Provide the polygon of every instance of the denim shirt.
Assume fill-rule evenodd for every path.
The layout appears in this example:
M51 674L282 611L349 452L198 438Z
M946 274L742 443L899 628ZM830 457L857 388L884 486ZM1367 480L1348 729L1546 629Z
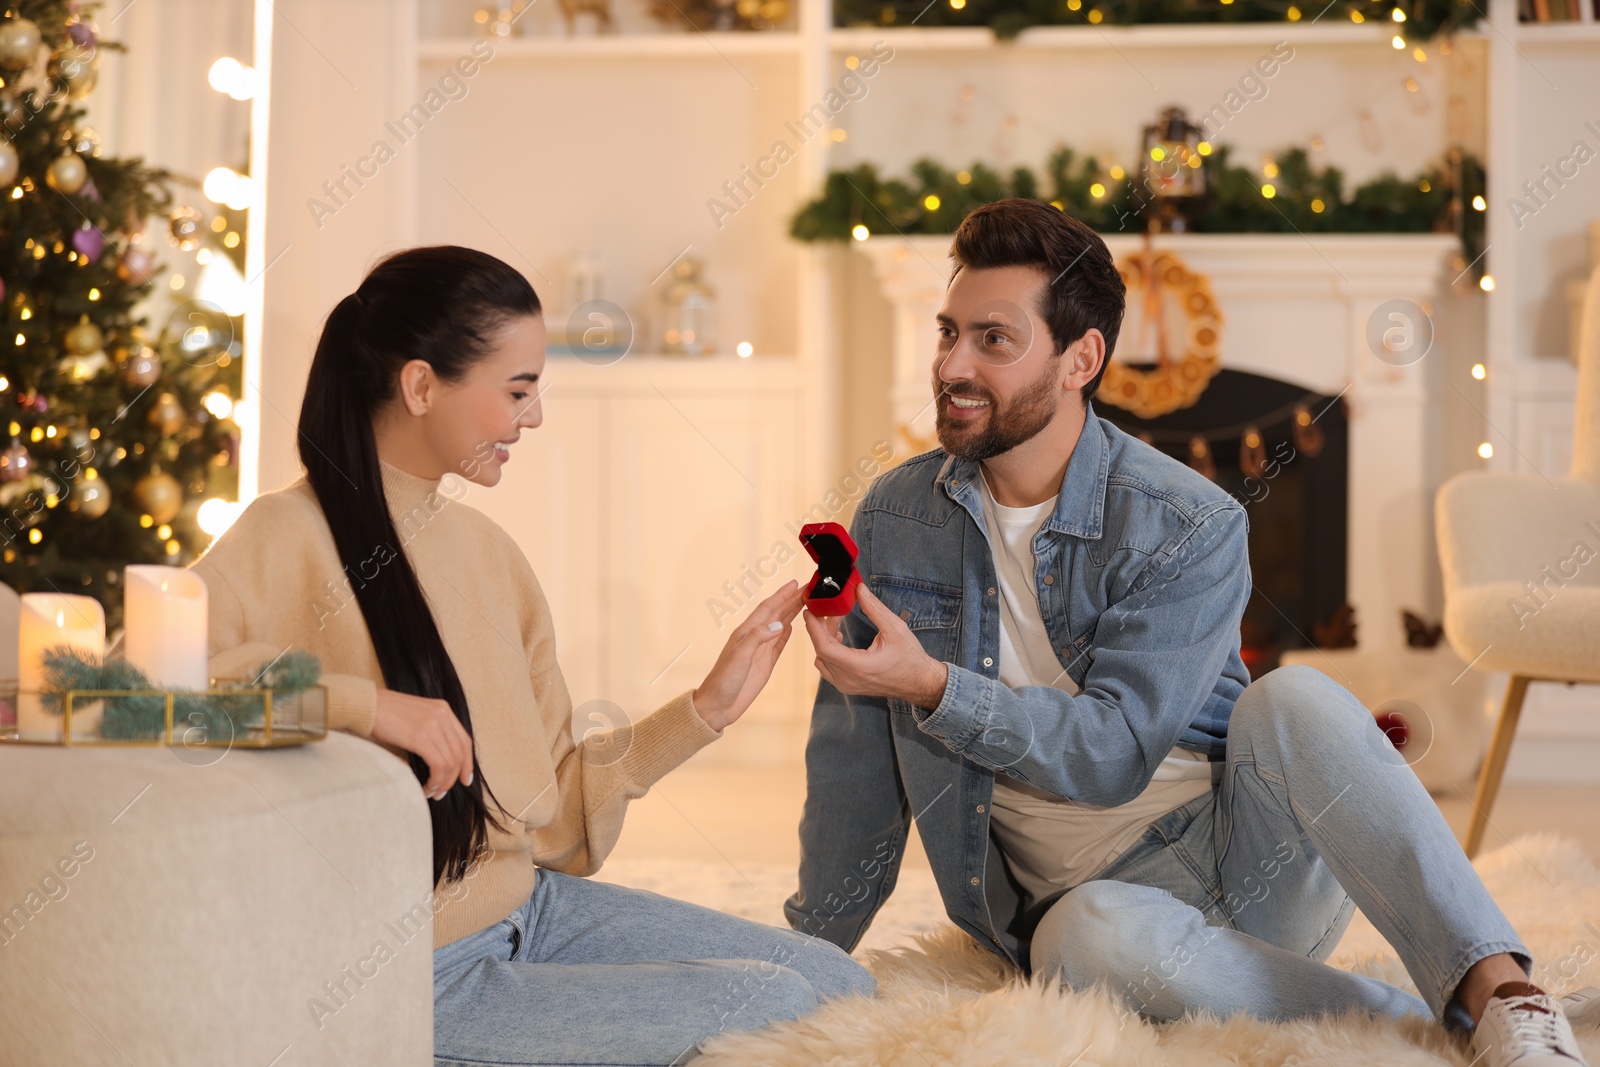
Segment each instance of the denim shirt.
M996 772L1087 805L1115 806L1137 797L1174 744L1221 759L1232 705L1250 679L1240 656L1240 622L1250 591L1246 513L1239 502L1205 477L1095 416L1091 403L1052 512L1034 539L1034 592L1060 664L1081 690L1075 696L1052 686L1007 687L997 680L1001 617L976 464L933 449L879 476L864 497L851 526L862 580L915 634L928 654L948 665L948 682L937 708L918 707L898 698L846 696L825 680L819 683L806 751L807 793L802 820L799 889L783 905L790 925L852 950L894 887L910 824L915 820L949 918L981 943L1028 973L1028 940L1040 914L1022 914L1022 893L989 840L989 811ZM877 631L858 607L841 622L841 637L851 648L869 646Z

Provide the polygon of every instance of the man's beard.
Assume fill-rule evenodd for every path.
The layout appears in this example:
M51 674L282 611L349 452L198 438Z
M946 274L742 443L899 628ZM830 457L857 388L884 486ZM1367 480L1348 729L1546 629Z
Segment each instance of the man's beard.
M987 417L981 429L950 418L943 403L936 403L936 433L941 446L950 454L962 460L980 462L1009 451L1036 436L1052 421L1059 404L1059 396L1053 367L1048 367L1037 380L1017 392L1003 408L992 395L957 390L955 386L947 387L934 375L935 392L948 391L949 395L990 401Z

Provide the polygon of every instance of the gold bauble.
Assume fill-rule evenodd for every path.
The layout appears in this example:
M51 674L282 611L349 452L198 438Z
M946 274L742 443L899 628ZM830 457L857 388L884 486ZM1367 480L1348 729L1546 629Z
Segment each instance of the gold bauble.
M185 425L186 419L184 409L173 394L163 392L152 406L148 416L150 424L156 426L164 437L174 436Z
M33 60L42 42L42 35L36 23L26 18L11 18L0 22L0 65L10 69L20 69L29 65Z
M103 480L96 478L87 478L73 486L67 505L69 510L92 519L100 517L109 509L111 498L109 487Z
M0 187L8 187L14 183L20 171L20 158L14 146L8 141L0 140Z
M177 515L182 506L183 496L179 483L170 475L158 471L145 476L135 483L133 491L135 504L143 512L149 514L156 524L167 523Z
M169 219L169 233L174 243L183 251L192 251L197 248L204 237L203 220L199 211L190 206L183 206L176 210Z
M103 351L97 351L82 355L74 354L61 359L58 370L74 383L80 383L93 379L109 367L111 362Z
M160 377L161 371L160 362L154 350L147 346L143 346L129 357L123 368L124 377L128 384L142 387L150 385Z
M102 349L104 342L102 330L84 316L79 323L68 330L63 339L64 346L68 352L77 355L87 355Z
M51 187L65 194L75 194L83 187L88 177L85 163L77 154L67 153L52 160L47 169L46 180Z
M62 53L57 60L58 69L62 79L67 84L70 96L74 99L81 99L89 95L97 83L99 60L97 50L91 48L73 48Z

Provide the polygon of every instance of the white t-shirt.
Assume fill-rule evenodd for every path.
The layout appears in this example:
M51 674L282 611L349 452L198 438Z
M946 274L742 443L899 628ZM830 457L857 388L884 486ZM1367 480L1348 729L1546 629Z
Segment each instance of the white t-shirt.
M1223 766L1200 753L1175 747L1164 758L1144 791L1122 806L1102 807L1076 802L1033 787L1001 773L996 775L990 822L1015 875L1030 896L1028 904L1058 889L1072 887L1092 876L1133 843L1157 818L1209 791ZM1055 508L1057 497L1030 507L1014 508L997 505L980 469L980 481L1000 603L999 681L1009 687L1052 686L1074 695L1080 691L1056 655L1044 623L1035 590L1033 539Z

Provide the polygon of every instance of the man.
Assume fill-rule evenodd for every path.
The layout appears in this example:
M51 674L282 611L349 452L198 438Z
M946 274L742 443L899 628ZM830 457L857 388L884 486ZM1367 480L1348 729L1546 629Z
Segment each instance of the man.
M1239 656L1239 624L1250 591L1245 508L1210 481L1095 416L1091 402L1122 323L1125 289L1104 243L1083 224L1039 201L1009 199L975 209L957 231L933 374L940 446L879 477L861 503L853 527L863 580L857 609L840 624L805 615L821 678L809 740L799 889L784 905L791 925L851 949L891 891L913 817L952 921L1021 970L1082 988L1101 982L1148 1019L1170 1020L1197 1009L1283 1019L1349 1011L1388 1015L1428 1014L1472 1036L1483 1067L1570 1067L1584 1062L1559 1003L1528 982L1532 959L1480 881L1420 783L1354 696L1310 667L1284 667L1252 682ZM1325 965L1357 904L1396 948L1423 996Z

